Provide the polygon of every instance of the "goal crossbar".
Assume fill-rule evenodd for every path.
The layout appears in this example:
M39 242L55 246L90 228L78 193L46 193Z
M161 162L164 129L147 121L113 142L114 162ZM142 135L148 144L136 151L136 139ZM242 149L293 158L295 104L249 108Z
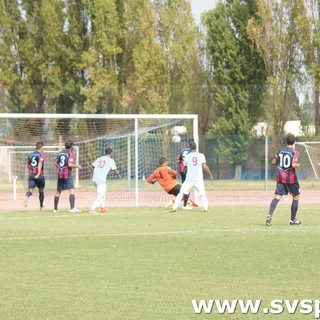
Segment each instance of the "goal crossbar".
M156 119L197 119L199 115L195 114L52 114L30 113L24 113L20 114L12 113L0 113L0 118L17 118L17 114L20 119L36 118L35 119L47 118L54 119L52 118L59 119L68 119L72 118L79 119Z

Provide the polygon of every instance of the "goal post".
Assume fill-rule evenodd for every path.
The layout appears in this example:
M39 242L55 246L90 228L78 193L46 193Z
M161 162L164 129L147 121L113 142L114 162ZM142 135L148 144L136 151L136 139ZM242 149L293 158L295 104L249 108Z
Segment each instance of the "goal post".
M297 172L298 177L304 179L320 179L320 142L296 142L295 145L296 150L299 152L299 162L301 165L300 169Z
M108 177L108 190L121 192L117 196L121 202L121 196L132 199L131 205L140 206L139 192L146 188L145 179L157 166L160 156L167 156L171 166L175 168L177 154L181 148L187 145L188 138L193 138L198 144L198 116L194 114L150 114L146 115L132 114L27 114L1 113L0 118L0 181L3 185L2 190L12 190L13 176L17 177L17 193L25 192L25 186L22 186L22 178L25 174L27 154L34 150L36 142L40 141L44 142L46 191L54 191L56 184L56 174L52 161L63 146L66 140L72 140L76 148L76 160L84 169L75 171L75 181L78 191L82 192L84 197L86 192L95 195L91 182L92 174L92 162L100 156L104 155L105 147L111 147L113 151L113 156L122 177L121 182L112 175ZM175 143L172 138L175 134L181 137L181 143Z

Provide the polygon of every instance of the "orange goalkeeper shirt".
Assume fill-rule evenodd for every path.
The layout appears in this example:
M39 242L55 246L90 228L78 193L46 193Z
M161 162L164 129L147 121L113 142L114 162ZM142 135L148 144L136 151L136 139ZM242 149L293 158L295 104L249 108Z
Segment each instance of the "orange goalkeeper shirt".
M176 186L179 183L175 180L178 174L176 171L167 166L160 166L148 177L147 182L149 183L153 183L156 179L162 187L166 192L168 192Z

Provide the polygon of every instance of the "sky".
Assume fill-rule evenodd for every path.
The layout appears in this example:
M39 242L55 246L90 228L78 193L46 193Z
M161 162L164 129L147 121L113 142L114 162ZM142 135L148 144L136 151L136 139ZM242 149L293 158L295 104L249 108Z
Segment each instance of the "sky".
M200 23L200 17L203 12L206 11L213 9L215 5L216 0L190 0L191 7L194 18L197 25L201 24Z

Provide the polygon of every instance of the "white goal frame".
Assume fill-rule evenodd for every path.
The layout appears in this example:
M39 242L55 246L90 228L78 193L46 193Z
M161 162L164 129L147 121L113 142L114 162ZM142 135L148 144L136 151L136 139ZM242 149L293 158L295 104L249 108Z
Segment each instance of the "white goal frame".
M18 114L14 113L0 113L0 118L33 119L116 119L125 119L134 120L134 134L135 148L134 153L135 157L134 180L135 185L134 189L135 195L135 206L139 206L139 184L138 186L139 178L138 172L139 158L138 149L139 129L139 125L138 121L141 119L148 119L167 120L171 119L182 120L192 120L193 133L193 137L198 147L199 138L198 131L199 131L198 124L198 114L54 114L22 113Z
M307 147L305 146L310 145L320 145L320 142L318 141L313 141L307 142L309 141L306 141L302 142L295 142L295 145L299 145L304 147L308 158L310 162L311 167L314 175L317 180L319 179L319 176L313 160Z

